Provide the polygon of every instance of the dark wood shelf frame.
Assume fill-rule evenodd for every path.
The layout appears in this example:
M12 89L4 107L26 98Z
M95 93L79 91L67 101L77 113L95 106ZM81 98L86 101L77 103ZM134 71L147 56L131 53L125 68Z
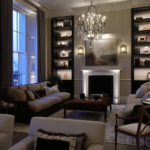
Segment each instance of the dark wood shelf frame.
M141 85L142 84L146 82L148 82L148 80L144 79L146 80L134 80L134 70L137 69L142 69L140 70L144 69L144 68L149 70L150 68L150 66L135 66L134 62L135 57L150 57L150 54L135 54L134 49L135 51L135 46L146 46L150 45L150 42L143 42L135 43L134 40L135 35L138 36L137 34L144 34L146 36L148 34L150 34L150 30L134 31L134 24L137 23L145 23L145 26L147 22L150 22L150 18L146 18L138 20L134 20L134 16L137 12L139 14L140 12L147 11L149 10L150 12L150 6L147 7L132 8L131 11L131 51L132 49L131 56L131 93L134 93ZM141 15L141 16L139 15L140 17L144 17Z
M71 70L72 78L71 80L63 80L63 86L66 90L67 92L71 93L71 97L73 100L74 96L74 16L63 16L65 17L60 17L52 18L51 21L51 44L52 42L51 51L51 72L56 74L57 70ZM55 67L55 60L71 60L72 62L71 67ZM72 52L71 55L71 57L55 57L54 51L56 50L60 51L63 50L67 50ZM56 30L59 32L61 32L61 29L63 33L65 31L67 32L68 30L72 32L72 35L69 37L54 37L54 30ZM68 41L72 41L72 45L71 45L68 47L54 47L56 46L52 43L57 42L62 40ZM57 22L62 22L66 19L68 19L72 21L72 26L66 27L59 27L57 26Z

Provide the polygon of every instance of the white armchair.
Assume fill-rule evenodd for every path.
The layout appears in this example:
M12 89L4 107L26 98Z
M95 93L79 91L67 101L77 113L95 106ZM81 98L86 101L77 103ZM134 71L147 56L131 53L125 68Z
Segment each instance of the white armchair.
M12 146L13 128L14 126L14 119L15 117L11 115L5 114L0 114L0 150L6 150Z
M52 132L59 132L69 134L76 134L83 133L83 132L87 134L86 149L89 150L104 150L105 136L105 124L101 122L91 121L75 120L67 119L53 118L37 117L33 117L31 121L29 134L27 138L24 139L9 149L10 150L33 150L34 148L34 140L36 133L36 131L40 128L47 131Z

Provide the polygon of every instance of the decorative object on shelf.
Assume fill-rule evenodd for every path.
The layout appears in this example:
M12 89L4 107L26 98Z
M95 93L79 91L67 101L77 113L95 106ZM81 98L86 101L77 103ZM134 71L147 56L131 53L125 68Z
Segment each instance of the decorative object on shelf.
M78 50L78 55L81 55L79 56L83 55L83 47L79 47Z
M127 52L127 46L124 44L123 43L120 47L120 53L122 54L126 54Z
M150 42L150 35L146 35L145 39L146 39L147 42Z
M139 31L139 24L134 24L134 31Z
M71 35L71 33L69 32L67 32L66 37L70 37Z
M150 66L150 60L145 60L144 62L144 66Z
M146 42L145 38L140 38L139 42Z
M149 49L146 45L146 47L144 47L144 53L147 54L149 53Z
M118 39L114 38L115 39L103 39L98 41L94 40L92 43L92 48L93 46L92 50L90 47L89 49L90 43L90 41L86 41L86 45L85 49L86 55L85 53L85 58L86 62L85 60L87 66L91 66L108 65L117 65L117 53L118 43Z
M136 20L140 20L144 18L141 17L136 17Z
M140 54L140 48L135 48L135 54Z
M60 67L60 61L57 61L57 67Z
M63 63L61 61L60 63L60 67L63 67Z
M72 54L70 50L68 53L68 57L71 57L71 53Z
M52 85L56 85L57 83L57 85L61 83L62 84L63 83L62 79L60 75L56 73L55 73L48 75L48 77L46 79L46 81L49 81Z
M60 57L60 52L57 52L57 57Z
M143 30L150 30L150 26L149 25L145 25L143 28Z
M147 75L147 80L150 80L150 72L148 72Z
M64 80L67 80L67 73L64 73Z
M85 94L84 93L80 93L80 99L85 99Z
M91 4L88 8L85 14L83 14L80 18L79 16L79 21L77 22L76 23L75 27L78 28L77 34L78 38L80 36L85 39L88 40L93 40L93 39L97 40L101 39L104 33L105 24L106 16L102 16L102 15L97 13L97 11L96 7L92 5L92 0L90 0Z
M140 59L140 66L144 66L144 61Z
M63 66L65 67L66 66L66 62L63 62Z
M93 97L96 101L97 99L98 101L99 97L98 95L94 95Z
M135 58L135 66L140 66L140 58Z
M57 42L55 42L53 43L55 48L58 46Z
M134 37L134 42L137 43L138 43L138 37Z
M63 50L61 53L61 54L63 57L66 56L66 51Z

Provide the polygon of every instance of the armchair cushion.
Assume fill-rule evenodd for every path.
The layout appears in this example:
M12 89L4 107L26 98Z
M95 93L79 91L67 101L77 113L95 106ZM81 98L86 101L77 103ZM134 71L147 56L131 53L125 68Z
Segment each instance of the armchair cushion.
M132 134L136 134L137 132L138 127L138 123L132 123L134 124L122 125L124 126L119 126L118 129L123 131L128 132ZM142 133L142 135L150 132L150 126L147 126ZM142 130L145 126L146 125L142 123L141 126L141 132Z
M87 149L88 150L104 150L104 146L99 144L94 144L90 145Z

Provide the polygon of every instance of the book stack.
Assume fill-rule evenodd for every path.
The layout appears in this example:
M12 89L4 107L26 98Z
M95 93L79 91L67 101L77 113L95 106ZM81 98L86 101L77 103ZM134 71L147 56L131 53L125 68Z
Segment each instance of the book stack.
M72 25L72 21L67 19L65 19L64 22L64 27L71 27Z
M60 37L61 37L61 33L56 30L54 30L54 37L57 37L55 38Z

